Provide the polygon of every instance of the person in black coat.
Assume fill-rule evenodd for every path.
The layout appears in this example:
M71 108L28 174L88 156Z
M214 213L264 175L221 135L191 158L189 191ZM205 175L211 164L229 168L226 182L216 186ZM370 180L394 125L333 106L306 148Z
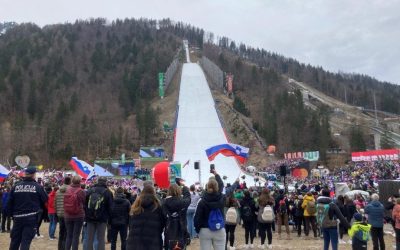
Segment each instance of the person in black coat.
M121 242L121 250L126 250L126 244L127 234L129 222L130 202L125 198L124 191L122 187L118 187L116 191L115 197L113 203L113 208L111 214L110 222L111 228L110 232L111 234L111 250L116 250L116 245L118 234L120 234Z
M303 200L303 196L301 195L300 195L295 199L294 204L294 213L295 221L297 232L298 237L302 236L301 235L302 229L302 224L304 229L305 227L305 221L304 214L304 210L302 207Z
M163 247L162 235L165 225L165 218L162 211L161 205L152 186L146 185L141 193L137 198L132 207L130 213L129 234L127 242L127 249L132 250L161 250Z
M170 232L168 226L165 228L165 243L164 245L166 250L170 249L170 243L171 237L173 238L177 237L182 240L184 245L188 245L190 237L187 227L186 213L191 201L190 193L188 187L184 186L183 180L180 179L177 181L179 184L172 184L169 188L167 196L162 205L163 214L167 219L167 225L168 225L168 220L173 218L179 218L181 228L179 234L180 236L175 235L171 236L176 232Z
M11 240L9 249L13 250L16 249L29 249L32 240L35 235L37 224L37 219L39 212L44 206L48 199L48 197L42 186L35 181L36 175L36 168L32 167L28 167L25 171L25 176L22 181L16 183L9 194L6 209L8 215L13 217L13 227L10 236Z
M255 236L255 230L254 230L256 223L256 214L257 210L256 205L254 200L251 196L249 191L245 189L243 198L240 202L240 211L241 219L243 220L243 224L245 231L245 243L247 247L249 243L249 236L250 238L250 244L253 245L253 243Z
M94 234L96 233L98 241L98 250L105 250L105 234L107 227L107 222L109 221L112 209L113 201L113 196L110 190L108 190L107 183L107 179L104 177L100 177L95 185L88 191L86 195L85 208L85 217L87 224L87 236L88 250L93 250ZM90 201L92 196L101 195L103 199L103 204L99 210L99 214L94 217L92 213L94 209L89 209Z
M352 219L355 213L357 212L356 207L352 199L346 196L345 195L345 200L344 211L345 211L344 215L349 223Z

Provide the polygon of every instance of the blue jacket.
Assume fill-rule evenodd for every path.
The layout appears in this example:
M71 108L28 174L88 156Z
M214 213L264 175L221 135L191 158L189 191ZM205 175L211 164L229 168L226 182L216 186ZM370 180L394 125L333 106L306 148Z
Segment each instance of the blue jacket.
M7 213L14 217L21 217L32 216L38 213L39 210L43 208L48 199L48 197L42 186L35 181L31 178L24 178L24 180L17 183L15 185L10 192L7 204Z
M7 203L9 195L9 192L3 192L2 197L2 211L0 212L6 212Z
M365 208L365 213L368 214L368 223L371 224L372 227L381 228L383 227L384 217L384 207L381 202L377 201L372 201L372 202L368 204Z

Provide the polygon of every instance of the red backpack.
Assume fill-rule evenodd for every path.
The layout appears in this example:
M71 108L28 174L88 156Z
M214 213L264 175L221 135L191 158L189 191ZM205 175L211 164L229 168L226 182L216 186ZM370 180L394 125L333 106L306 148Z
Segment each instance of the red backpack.
M70 215L78 215L81 211L81 205L79 201L78 194L81 190L80 189L74 190L70 187L67 191L64 196L64 212Z

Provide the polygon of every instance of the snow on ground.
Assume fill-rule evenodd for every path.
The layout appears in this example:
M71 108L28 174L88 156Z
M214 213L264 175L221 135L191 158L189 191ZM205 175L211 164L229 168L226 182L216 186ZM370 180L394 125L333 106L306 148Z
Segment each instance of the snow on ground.
M222 176L228 176L226 183L232 183L243 174L234 158L218 155L213 162L209 162L205 150L210 147L215 145L227 143L227 139L217 114L212 96L204 74L200 66L194 63L185 63L183 67L179 96L179 108L175 139L174 161L179 161L183 164L190 160L190 164L182 169L182 178L186 180L186 184L190 185L199 181L199 174L198 170L194 170L194 161L200 161L201 177L201 183L205 184L210 176L209 169L210 164L214 163L217 172ZM249 185L254 185L254 179L250 176L246 176L246 183Z

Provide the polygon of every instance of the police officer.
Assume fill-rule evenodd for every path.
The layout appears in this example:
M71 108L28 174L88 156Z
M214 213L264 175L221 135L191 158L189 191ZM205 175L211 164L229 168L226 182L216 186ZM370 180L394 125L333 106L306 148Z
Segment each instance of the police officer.
M31 242L35 235L37 226L38 217L38 211L44 207L44 205L47 201L48 197L42 186L35 181L36 168L32 167L28 167L25 171L25 176L22 181L15 184L10 193L10 196L7 205L7 211L13 218L13 227L11 233L11 237L10 250L29 250Z

